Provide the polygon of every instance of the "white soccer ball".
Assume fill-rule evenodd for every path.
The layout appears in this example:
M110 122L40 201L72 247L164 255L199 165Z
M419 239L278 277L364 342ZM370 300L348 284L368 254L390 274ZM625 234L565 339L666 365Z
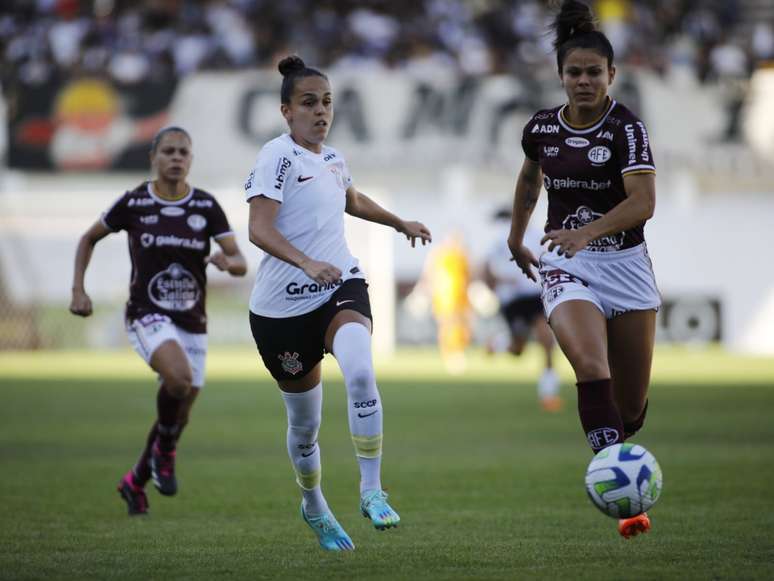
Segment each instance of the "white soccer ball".
M662 490L662 472L654 456L643 447L635 444L616 444L602 450L594 456L588 467L585 478L586 488L589 498L600 511L613 518L630 518L648 510L657 502Z

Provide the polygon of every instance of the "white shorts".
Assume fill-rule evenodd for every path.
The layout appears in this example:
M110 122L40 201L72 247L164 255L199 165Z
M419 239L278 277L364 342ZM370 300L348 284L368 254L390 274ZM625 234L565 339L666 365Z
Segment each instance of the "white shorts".
M571 258L547 252L540 257L540 274L543 288L541 296L547 319L555 307L569 300L586 300L597 306L608 320L629 311L658 309L662 303L645 243L632 248L614 252L603 252L581 251Z
M174 324L168 316L159 314L148 314L139 319L127 322L126 330L130 342L135 351L149 364L152 356L156 349L168 339L177 342L186 354L192 371L192 387L202 388L204 384L206 355L207 351L207 334L199 334L187 332Z

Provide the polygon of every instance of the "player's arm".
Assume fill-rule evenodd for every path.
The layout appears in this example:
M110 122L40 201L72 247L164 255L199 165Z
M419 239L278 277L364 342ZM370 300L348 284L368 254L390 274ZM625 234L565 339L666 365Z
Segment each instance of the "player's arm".
M86 231L80 239L76 250L71 301L69 308L70 312L76 315L86 317L92 314L92 302L85 290L84 282L85 274L91 259L95 245L102 239L112 232L102 221L98 220Z
M352 185L346 191L346 204L345 211L352 216L368 221L392 227L398 232L405 235L414 248L417 239L421 240L423 245L433 240L429 229L420 222L403 220L396 215L383 208L369 197L359 191Z
M280 202L261 195L257 195L249 199L250 210L249 215L249 236L250 242L269 254L302 270L311 278L317 282L322 284L334 282L340 279L342 274L340 269L326 262L313 260L290 243L275 226L275 220L280 208Z
M247 266L246 261L239 248L234 235L229 235L214 239L220 247L220 250L205 258L205 264L211 263L217 268L222 271L226 271L233 276L244 276L247 271Z
M544 237L542 242L550 240L548 251L552 250L557 247L570 258L578 251L583 249L591 241L604 236L621 232L640 225L653 216L656 196L655 185L655 172L624 175L624 186L627 197L620 203L600 218L576 230L558 230L547 233Z
M538 162L526 156L518 177L515 188L511 227L508 239L508 244L514 260L525 275L536 282L537 278L531 267L539 265L537 259L533 254L523 243L525 233L532 214L538 201L543 180L542 171Z

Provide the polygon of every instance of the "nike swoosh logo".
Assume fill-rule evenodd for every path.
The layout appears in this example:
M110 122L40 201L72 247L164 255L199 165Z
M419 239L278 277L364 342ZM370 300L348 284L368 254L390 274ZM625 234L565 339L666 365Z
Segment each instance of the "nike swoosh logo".
M372 411L372 412L365 414L358 413L358 417L361 418L365 418L370 416L373 415L379 411L377 410Z
M314 176L303 177L299 176L298 177L298 182L301 183L311 179L313 179Z
M306 458L312 455L316 452L316 447L315 449L311 451L308 453L302 453L301 456L305 458Z
M347 303L356 302L352 299L348 300L336 301L336 305L337 307Z

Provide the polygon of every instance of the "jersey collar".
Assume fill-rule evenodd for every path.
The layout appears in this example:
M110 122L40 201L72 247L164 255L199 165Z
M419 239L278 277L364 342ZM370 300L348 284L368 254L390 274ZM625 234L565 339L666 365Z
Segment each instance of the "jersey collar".
M147 181L147 192L154 200L160 204L165 205L169 205L174 206L181 205L185 203L190 200L193 195L194 191L193 187L189 185L189 192L182 198L178 200L173 201L167 200L158 195L154 190L152 181Z
M557 116L560 124L564 129L572 133L579 134L586 134L598 130L604 123L610 113L617 104L615 100L609 98L608 107L597 120L588 125L577 127L570 124L565 120L565 113L568 103L562 106Z

